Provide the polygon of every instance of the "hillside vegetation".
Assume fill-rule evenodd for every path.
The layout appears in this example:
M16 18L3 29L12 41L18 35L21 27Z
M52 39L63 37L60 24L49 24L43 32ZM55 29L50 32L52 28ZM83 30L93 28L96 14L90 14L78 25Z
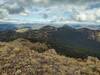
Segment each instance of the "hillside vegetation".
M45 43L50 45L50 47L55 49L57 52L58 53L62 55L79 58L87 58L89 56L97 57L100 58L100 40L99 42L100 38L100 30L93 30L85 28L79 29L75 29L66 25L65 26L57 28L58 27L49 26L45 26L39 29L35 30L29 28L25 28L12 30L0 31L0 41L6 42L8 41L12 41L19 38L22 38L30 40L32 42L45 42Z
M32 43L27 40L23 39L19 39L9 42L0 42L0 75L100 75L100 60L98 58L90 57L90 56L86 59L74 58L66 57L62 55L58 55L55 49L51 49L44 43Z

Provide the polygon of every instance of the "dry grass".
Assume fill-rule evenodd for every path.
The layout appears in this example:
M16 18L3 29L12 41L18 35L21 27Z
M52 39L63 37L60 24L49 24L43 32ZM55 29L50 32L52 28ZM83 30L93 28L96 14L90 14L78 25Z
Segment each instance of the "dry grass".
M19 40L15 40L15 41L3 44L1 48L0 46L0 75L100 75L100 60L97 60L99 59L92 57L88 57L87 59L81 60L83 59L78 59L62 56L57 54L55 50L53 49L48 49L47 47L46 45L42 45L41 43L39 47L36 45L39 45L39 44L34 44L24 39L17 39ZM36 46L38 49L41 48L40 49L44 48L42 49L47 49L47 50L44 51L46 52L40 53L33 49L36 49Z

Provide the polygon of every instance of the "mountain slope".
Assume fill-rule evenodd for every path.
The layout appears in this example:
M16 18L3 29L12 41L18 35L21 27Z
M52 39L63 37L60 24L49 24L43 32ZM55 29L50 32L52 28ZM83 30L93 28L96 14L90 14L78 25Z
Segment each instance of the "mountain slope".
M46 38L45 38L51 46L57 50L57 52L59 52L61 54L67 55L75 57L87 57L88 55L97 56L99 57L100 51L100 47L99 36L98 36L100 31L96 30L92 30L84 28L77 30L67 26L62 26L64 27L56 28L55 29L50 31L49 29L50 32L46 31L43 31L46 33L44 37L46 36Z
M95 56L100 58L100 31L98 30L91 30L86 28L78 29L74 29L68 26L65 26L57 28L52 26L46 26L37 30L27 29L25 28L12 31L9 30L9 31L2 32L1 30L0 35L0 41L10 41L18 38L22 38L27 39L33 42L43 42L47 43L50 47L56 49L56 51L60 54L67 55L65 56L79 57L83 58L89 56Z
M37 46L33 45L36 43L32 43L27 40L23 39L19 39L11 42L1 42L0 45L0 75L56 75L54 74L61 75L99 75L100 73L100 69L99 64L100 66L100 60L97 60L99 59L92 57L88 57L87 59L81 60L83 59L78 59L62 56L58 55L54 49L48 49L45 51L41 53L38 52L33 48ZM42 50L41 47L40 50ZM37 47L38 49L38 46Z

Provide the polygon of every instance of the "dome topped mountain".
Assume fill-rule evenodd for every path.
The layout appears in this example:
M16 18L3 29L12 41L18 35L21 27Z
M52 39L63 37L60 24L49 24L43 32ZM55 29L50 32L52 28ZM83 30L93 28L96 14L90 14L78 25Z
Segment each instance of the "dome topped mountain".
M43 28L41 29L46 28L50 28L50 27L54 29L55 28L57 27L58 28L63 26L63 28L71 28L75 29L86 28L93 30L100 30L100 25L98 24L83 24L79 23L81 24L77 23L73 24L75 23L64 24L60 24L50 23L9 23L11 22L7 23L9 22L2 23L4 22L0 22L0 31L12 30L21 29L27 28L28 29L35 29L33 30L38 29L39 29Z
M100 30L100 25L98 24L68 24L68 26L69 26L76 29L87 28L91 30Z

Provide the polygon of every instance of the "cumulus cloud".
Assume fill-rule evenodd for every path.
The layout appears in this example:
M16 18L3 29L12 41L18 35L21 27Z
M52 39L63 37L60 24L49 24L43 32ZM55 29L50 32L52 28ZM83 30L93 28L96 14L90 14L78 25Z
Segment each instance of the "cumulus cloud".
M85 22L83 21L90 22L100 22L100 0L95 0L95 3L94 0L0 0L0 19L8 18L9 14L11 16L15 15L24 16L25 16L26 19L27 17L27 16L31 15L33 17L38 16L36 15L40 16L39 19L40 21L40 18L43 18L46 16L48 18L45 18L51 20L58 19L59 17L59 21L65 21L69 20L74 21ZM34 13L35 11L35 15ZM42 17L41 16L42 13ZM15 16L17 17L19 16ZM94 8L96 9L93 9ZM36 11L37 10L39 11ZM44 15L45 14L47 15Z
M0 9L0 19L3 19L7 17L8 15L8 13L6 9Z
M95 12L96 16L99 16L100 18L100 9L97 9Z
M95 21L97 16L96 17L95 13L92 13L88 11L89 12L84 11L80 11L77 15L73 16L75 17L75 20L80 21Z
M19 14L25 12L25 11L27 8L31 8L36 5L38 4L39 5L43 4L44 5L49 3L49 0L11 0L13 1L9 0L4 0L6 1L0 0L0 4L1 2L0 7L0 8L5 9L10 13L8 14Z
M39 3L48 4L49 2L49 0L33 0L34 3Z

